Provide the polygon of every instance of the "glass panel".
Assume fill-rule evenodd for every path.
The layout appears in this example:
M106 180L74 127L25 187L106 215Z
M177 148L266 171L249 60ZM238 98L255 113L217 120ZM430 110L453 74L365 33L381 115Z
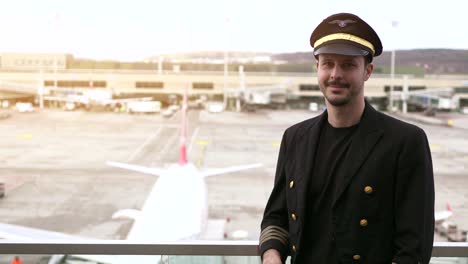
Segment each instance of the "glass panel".
M440 258L434 257L432 258L431 259L430 264L468 264L468 257L460 258L441 257Z
M394 108L399 114L388 114L420 126L428 136L433 159L436 187L435 211L449 215L437 227L435 241L464 241L468 227L468 137L468 83L465 23L452 19L466 17L466 1L445 4L440 1L426 1L423 12L416 12L421 6L410 1L386 0L384 18L364 0L346 1L338 5L333 1L320 1L319 9L314 1L303 1L293 4L283 1L161 1L112 1L84 1L45 1L12 1L1 7L0 25L11 25L1 28L0 89L0 223L12 224L6 229L13 238L46 238L69 235L97 239L119 239L136 238L176 240L189 238L239 240L258 239L263 211L272 188L280 143L284 130L298 122L317 116L324 110L325 102L318 86L314 55L307 42L315 24L334 11L359 8L360 14L377 27L387 50L374 61L376 74L367 81L364 93L372 105L379 110ZM223 177L208 177L207 169L259 163L263 166L240 171L227 171ZM182 130L182 102L186 86L188 90L188 129ZM405 97L409 100L408 113L403 113ZM169 182L171 186L165 185L156 191L156 183ZM142 104L142 100L154 100L157 104ZM396 58L394 68L390 62L392 53ZM182 181L172 181L180 176L189 176ZM403 94L407 87L413 96Z
M159 256L117 255L92 255L70 256L65 256L33 255L16 255L24 264L29 264L64 263L62 264L71 263L75 264L80 263L95 263L101 261L129 261L121 263L139 263L142 261L155 261L152 263L158 263L158 261L169 264L260 264L261 262L260 257L240 256ZM468 257L461 258L447 257L432 257L430 263L431 264L468 264ZM14 264L15 255L0 255L0 263L9 263ZM289 258L287 262L289 264Z
M39 264L68 263L72 264L83 263L142 263L142 261L154 263L181 264L260 264L261 262L260 257L254 256L169 256L165 255L161 256L154 255L150 256L140 255L66 255L68 256L60 255L0 255L0 263L7 263L16 264L13 262L16 256L24 264ZM432 257L430 263L433 264L468 264L468 257ZM290 263L290 259L289 257L285 263Z
M94 263L153 263L182 264L260 264L261 262L259 257L244 256L153 256L131 255L68 255L70 256L57 255L0 255L0 263L13 264L19 264L13 262L16 256L22 264L50 264L59 263L63 264Z

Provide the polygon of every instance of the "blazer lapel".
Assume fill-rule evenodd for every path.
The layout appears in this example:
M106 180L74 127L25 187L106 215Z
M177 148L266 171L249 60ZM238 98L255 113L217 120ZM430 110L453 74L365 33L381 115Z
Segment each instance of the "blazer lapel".
M296 181L301 183L301 188L297 188L297 193L299 209L298 213L302 214L305 209L307 196L306 194L311 176L317 147L319 140L320 132L322 124L327 120L327 112L325 111L316 119L305 128L300 130L301 132L295 140L296 148L293 164L296 175Z
M305 129L302 130L303 134L299 135L300 139L296 141L297 147L297 151L295 156L296 162L296 168L299 173L300 177L298 180L302 180L302 176L305 177L305 183L309 179L311 175L317 147L319 140L320 132L323 122L327 120L327 113L325 110L318 118L315 122Z
M366 102L365 110L355 135L353 136L351 144L344 161L343 168L339 171L341 171L340 175L337 175L338 179L337 184L337 191L333 201L333 207L349 184L354 176L365 161L369 154L383 134L383 130L379 128L378 119L378 115L375 109Z

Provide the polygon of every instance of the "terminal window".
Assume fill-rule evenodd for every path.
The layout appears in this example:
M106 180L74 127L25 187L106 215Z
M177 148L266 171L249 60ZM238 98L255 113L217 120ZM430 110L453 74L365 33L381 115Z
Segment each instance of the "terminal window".
M50 80L45 80L44 82L44 86L54 86L54 81Z
M213 83L209 82L195 82L192 84L192 88L195 89L213 89L214 87Z
M426 90L426 86L410 86L408 87L409 91L422 90Z
M423 90L427 89L426 88L426 86L409 86L408 89L408 91ZM394 86L393 89L393 91L402 91L403 89L403 87L401 86ZM389 92L390 90L390 86L386 85L385 88L384 86L385 92Z
M107 82L105 81L92 81L92 87L107 87Z
M299 90L302 91L318 91L320 90L318 85L308 84L300 84L299 86Z
M468 93L468 87L456 87L454 88L455 92L456 93Z
M89 86L89 82L87 81L72 81L64 80L60 80L57 82L57 86L62 87L87 87Z
M159 89L164 88L164 83L162 82L145 82L137 81L135 85L136 88L144 88L151 89L155 88Z
M57 82L57 86L60 87L68 87L66 88L75 87L106 87L107 84L106 81L98 81L78 80L58 80ZM54 86L54 80L45 80L44 82L44 86Z
M402 91L402 86L393 86L393 91ZM384 86L385 92L389 92L390 90L390 86L386 85L385 88Z

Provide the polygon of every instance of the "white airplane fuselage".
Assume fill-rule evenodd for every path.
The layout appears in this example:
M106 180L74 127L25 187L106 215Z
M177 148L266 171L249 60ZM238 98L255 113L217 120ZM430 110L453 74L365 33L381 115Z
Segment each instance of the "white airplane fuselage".
M188 163L182 165L178 164L174 164L158 178L140 212L135 218L133 225L127 237L128 240L161 241L174 241L188 239L194 239L198 237L206 225L207 217L207 207L206 186L204 178L200 176L197 169L193 164Z

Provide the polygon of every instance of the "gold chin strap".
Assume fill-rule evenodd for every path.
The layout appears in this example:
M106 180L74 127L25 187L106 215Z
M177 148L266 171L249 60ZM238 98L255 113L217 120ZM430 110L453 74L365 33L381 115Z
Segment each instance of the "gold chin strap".
M316 47L326 42L334 40L346 40L357 43L370 49L373 55L375 54L375 50L373 45L368 41L364 39L357 36L345 33L335 33L323 37L319 39L315 42L313 46Z

